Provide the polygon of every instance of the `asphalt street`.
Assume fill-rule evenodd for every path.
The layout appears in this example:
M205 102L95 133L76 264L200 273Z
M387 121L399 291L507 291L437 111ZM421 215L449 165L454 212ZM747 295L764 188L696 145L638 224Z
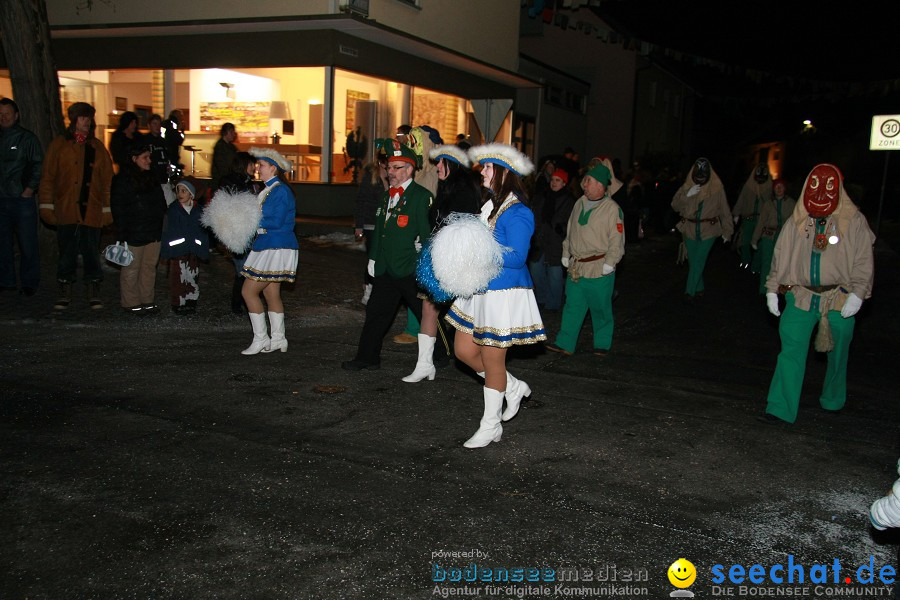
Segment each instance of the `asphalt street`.
M851 348L847 407L836 417L817 408L825 360L811 351L799 417L792 427L758 423L779 346L776 319L768 315L754 276L737 268L737 254L717 244L707 270L705 297L689 303L681 299L686 267L675 266L677 238L663 234L628 246L617 279L615 342L608 358L591 355L590 324L584 325L577 354L566 358L534 346L511 352L508 368L534 390L499 442L471 451L461 445L477 428L482 409L480 380L456 364L440 370L434 382L402 383L415 364L416 347L385 342L381 370L349 373L339 363L353 357L365 312L360 300L365 259L346 229L329 236L302 236L297 284L284 290L288 353L242 356L252 336L248 320L230 313L231 262L217 254L201 270L201 298L196 316L178 316L169 311L165 265L157 271L159 314L138 318L118 308L118 272L107 266L102 310L91 310L79 294L66 311L55 311L54 256L45 256L42 286L35 297L0 292L0 523L0 599L155 598L366 599L456 597L665 597L675 590L666 573L676 558L686 558L695 568L694 596L782 595L827 598L855 595L894 596L885 566L897 567L898 534L871 530L866 511L897 477L897 353L900 256L878 243L874 295L862 308ZM545 325L552 336L559 326L559 313L545 313ZM401 311L390 335L402 330L405 317ZM870 560L875 581L866 584Z

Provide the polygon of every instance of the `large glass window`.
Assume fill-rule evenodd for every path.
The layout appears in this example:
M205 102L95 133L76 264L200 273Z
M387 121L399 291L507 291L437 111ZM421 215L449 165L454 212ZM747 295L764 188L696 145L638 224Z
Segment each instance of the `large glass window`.
M323 67L258 68L231 69L182 69L167 72L147 69L123 69L104 71L59 71L63 111L74 101L90 102L97 110L97 135L107 143L123 111L137 112L140 130L146 132L149 115L157 113L166 118L168 109L180 109L185 117L186 138L182 158L187 172L199 177L209 176L214 146L224 123L233 123L238 131L237 146L243 151L255 146L274 147L292 162L292 181L329 181L339 183L355 181L356 171L373 158L374 139L394 136L397 125L428 125L438 130L446 143L455 143L457 134L470 134L471 111L463 98L340 69L334 69L332 124L325 123L328 113L325 109L327 68ZM0 95L12 96L8 73L0 72ZM331 132L330 174L325 154L325 132Z

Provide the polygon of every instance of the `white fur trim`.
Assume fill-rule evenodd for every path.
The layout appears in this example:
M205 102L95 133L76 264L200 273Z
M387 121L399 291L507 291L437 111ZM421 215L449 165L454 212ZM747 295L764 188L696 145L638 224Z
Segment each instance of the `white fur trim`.
M473 163L495 162L499 162L523 178L533 172L534 166L531 160L515 148L507 144L491 143L470 148L468 154Z
M201 216L201 224L212 229L220 241L231 251L240 254L248 249L261 220L262 213L258 197L250 192L231 193L228 188L221 188L215 194Z
M291 163L282 155L273 149L252 147L249 151L250 154L256 158L267 158L275 162L280 169L286 172L290 171L292 167Z
M471 162L464 150L455 145L442 145L432 148L429 152L429 158L432 160L437 160L442 156L446 156L450 157L463 166L467 168L471 167Z

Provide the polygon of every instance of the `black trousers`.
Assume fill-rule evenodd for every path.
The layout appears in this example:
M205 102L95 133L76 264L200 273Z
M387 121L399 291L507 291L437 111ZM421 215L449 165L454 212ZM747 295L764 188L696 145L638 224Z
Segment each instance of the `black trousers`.
M384 274L374 277L372 291L366 307L366 316L355 359L370 364L380 364L380 354L384 339L395 317L401 301L406 303L420 322L422 317L422 300L417 297L418 290L413 273L406 277L396 278Z

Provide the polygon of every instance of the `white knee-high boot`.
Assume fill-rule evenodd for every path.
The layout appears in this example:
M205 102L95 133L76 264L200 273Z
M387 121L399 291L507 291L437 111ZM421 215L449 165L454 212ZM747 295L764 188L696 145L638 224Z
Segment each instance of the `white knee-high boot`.
M508 371L506 372L507 384L505 395L507 406L502 415L502 420L507 421L513 418L519 410L521 401L531 395L531 390L527 383L514 377Z
M249 347L241 352L245 355L253 355L258 353L269 346L270 340L267 334L266 318L264 313L248 313L254 333L253 341Z
M874 528L878 530L883 530L894 527L900 527L900 478L893 485L891 492L887 495L877 500L871 505L870 512L870 520Z
M525 398L530 396L531 390L527 383L514 377L506 370L507 385L505 394L507 406L502 415L502 420L507 421L513 418L517 413L520 407L521 401ZM485 372L477 372L476 374L483 378L485 377Z
M432 356L436 338L421 333L417 335L418 343L418 359L414 371L409 375L403 378L402 381L410 383L418 382L426 378L430 381L435 378L436 370L433 364Z
M499 442L502 434L502 426L500 422L500 418L504 392L485 387L483 387L484 401L484 413L479 428L473 436L463 444L467 448L476 448L483 447L492 442Z
M288 343L285 337L284 314L282 313L268 312L269 320L271 328L271 338L269 346L261 351L267 353L276 351L287 352Z

